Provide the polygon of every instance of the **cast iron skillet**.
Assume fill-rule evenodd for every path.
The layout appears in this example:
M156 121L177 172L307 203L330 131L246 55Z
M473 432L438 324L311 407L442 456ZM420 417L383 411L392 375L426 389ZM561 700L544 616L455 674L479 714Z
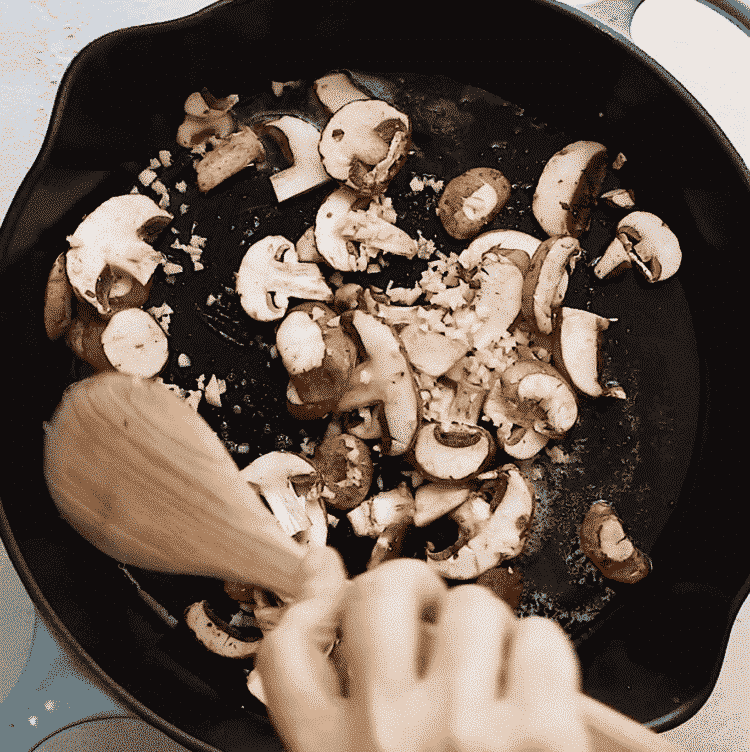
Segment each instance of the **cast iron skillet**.
M627 42L573 10L546 0L514 5L512 19L442 15L429 3L409 3L376 28L362 28L359 3L326 2L291 14L281 3L225 1L177 21L108 34L82 51L64 77L43 149L10 208L0 239L2 326L8 354L2 376L7 408L5 469L1 480L3 540L25 584L47 621L125 705L190 749L281 749L266 716L242 685L226 686L214 663L182 662L181 639L148 609L111 560L84 542L57 517L41 474L42 424L59 400L60 386L71 378L69 356L47 342L40 313L45 280L61 241L87 212L133 183L132 165L140 165L171 139L186 93L205 87L217 93L267 88L269 82L308 78L345 65L360 70L438 72L497 94L577 137L619 144L640 187L639 205L653 207L683 241L684 260L677 279L648 291L661 313L674 311L674 326L644 334L688 404L666 419L683 424L678 445L652 437L652 482L674 486L674 506L640 522L655 569L639 586L617 588L617 597L576 640L585 692L659 731L686 721L705 701L717 678L733 619L748 590L739 468L743 462L741 420L740 314L745 268L743 220L750 202L750 181L746 167L711 118L665 71ZM191 577L180 586L198 594L210 584ZM661 467L671 468L672 477L658 478Z

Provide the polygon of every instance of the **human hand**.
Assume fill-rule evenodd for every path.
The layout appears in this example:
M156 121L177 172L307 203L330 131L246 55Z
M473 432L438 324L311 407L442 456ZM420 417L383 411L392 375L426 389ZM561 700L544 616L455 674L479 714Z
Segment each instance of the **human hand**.
M265 637L256 658L271 720L288 752L491 752L587 752L587 738L578 702L579 665L568 638L555 622L538 617L517 620L508 606L488 590L478 585L462 585L451 589L422 561L403 559L386 562L350 581L342 580L343 565L336 552L326 548L324 571L311 598L291 604L275 629ZM347 669L343 678L325 652L341 628L340 654Z

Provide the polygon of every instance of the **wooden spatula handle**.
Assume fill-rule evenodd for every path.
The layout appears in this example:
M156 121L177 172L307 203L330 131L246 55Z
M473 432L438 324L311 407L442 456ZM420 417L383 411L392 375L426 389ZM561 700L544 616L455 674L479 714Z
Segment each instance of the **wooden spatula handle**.
M284 595L298 595L307 575L303 563L305 549L285 534L255 491L244 481L228 451L207 423L181 400L158 383L109 372L78 382L67 390L47 429L45 448L45 474L52 497L64 519L95 546L121 562L163 572L201 575L256 584Z

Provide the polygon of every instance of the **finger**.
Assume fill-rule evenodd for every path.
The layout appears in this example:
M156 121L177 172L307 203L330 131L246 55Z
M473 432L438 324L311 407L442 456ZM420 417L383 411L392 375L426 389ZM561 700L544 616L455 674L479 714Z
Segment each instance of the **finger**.
M345 599L342 645L351 676L351 697L388 700L400 697L418 681L418 654L423 642L421 635L423 628L422 616L425 611L440 612L447 589L442 579L423 562L409 559L400 559L385 562L354 579Z
M321 578L316 591L313 587L308 593L309 597L290 604L276 627L263 638L255 663L262 680L269 708L280 708L290 716L305 718L331 710L338 683L335 672L323 651L335 638L337 628L341 621L341 604L349 583L340 556L333 548L325 547L315 554L321 567Z
M513 635L509 654L506 699L521 707L537 707L540 703L547 704L559 697L566 702L580 690L580 668L578 659L571 642L560 626L555 621L537 616L531 616L519 621Z
M499 697L499 683L508 643L517 621L509 606L484 587L472 584L458 586L450 590L446 596L439 635L439 652L440 670L446 679L456 709L479 702L493 701Z

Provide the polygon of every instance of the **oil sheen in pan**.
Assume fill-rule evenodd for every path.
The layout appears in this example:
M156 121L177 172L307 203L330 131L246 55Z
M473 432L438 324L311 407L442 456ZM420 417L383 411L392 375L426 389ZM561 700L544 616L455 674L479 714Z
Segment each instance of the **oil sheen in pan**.
M590 265L603 253L623 212L600 204L593 212L590 230L580 238L584 253L570 281L565 304L619 319L606 333L603 373L623 385L627 400L579 399L579 421L553 451L519 464L533 482L538 499L527 550L512 563L523 572L524 589L518 609L520 615L540 614L556 619L573 638L586 632L594 619L616 594L616 590L584 556L578 544L578 528L591 502L604 498L614 506L636 546L648 553L678 495L680 484L663 480L679 476L686 450L679 451L690 429L679 420L684 400L693 398L689 385L675 389L675 375L663 377L673 357L691 359L690 343L669 342L670 355L651 334L659 330L670 339L663 321L687 312L679 283L671 284L665 297L629 273L613 282L596 282ZM147 307L170 305L170 359L161 378L186 390L196 390L199 376L226 380L221 409L201 401L199 411L224 442L241 469L260 454L275 450L300 451L323 435L326 420L302 423L291 419L286 410L287 374L274 348L274 323L255 322L244 313L234 289L234 276L249 245L267 235L280 234L295 242L312 223L321 200L334 188L331 183L279 206L249 208L259 175L251 166L203 196L195 187L194 156L170 143L163 146L173 152L174 163L158 172L169 191L174 221L156 247L185 271L167 278L159 268ZM428 182L448 179L471 167L488 166L501 170L512 184L512 195L502 212L486 229L515 229L545 238L530 209L534 188L546 161L565 144L590 137L584 133L567 134L531 117L521 108L487 92L440 77L351 74L354 80L408 114L413 126L413 151L387 191L398 214L398 223L410 236L431 239L442 254L460 253L467 244L448 237L435 214L439 193ZM247 123L286 111L305 115L314 123L321 118L304 88L285 90L280 99L269 93L240 98L236 114ZM428 261L391 257L382 274L350 274L350 280L385 288L391 279L396 286L413 287ZM351 576L363 571L373 541L355 538L343 517L329 538L341 550ZM197 271L186 249L193 236L207 238ZM383 462L381 478L386 489L403 479L394 463ZM619 175L610 170L601 192L620 187ZM153 188L136 184L137 190L160 200ZM621 144L607 143L611 157L625 149ZM421 190L410 185L416 176L429 184ZM656 295L662 309L649 310ZM413 551L423 551L425 540L418 540ZM183 180L187 187L181 192L175 188ZM171 606L179 613L186 603ZM659 207L639 207L658 213ZM193 593L193 601L208 594ZM321 266L326 277L334 271Z

